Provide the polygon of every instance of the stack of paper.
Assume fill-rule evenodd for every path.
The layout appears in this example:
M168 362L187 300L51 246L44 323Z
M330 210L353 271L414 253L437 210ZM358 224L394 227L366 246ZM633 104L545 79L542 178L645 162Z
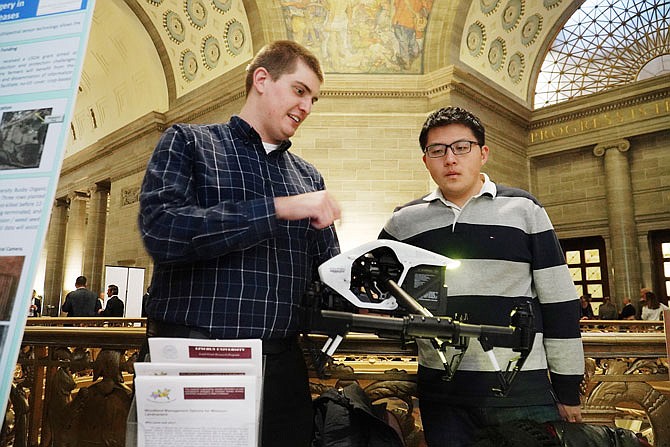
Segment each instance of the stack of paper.
M257 447L262 384L262 345L260 340L210 340L171 338L149 338L151 362L135 364L135 394L137 410L137 447L163 447L167 445L197 447L227 446L234 447Z

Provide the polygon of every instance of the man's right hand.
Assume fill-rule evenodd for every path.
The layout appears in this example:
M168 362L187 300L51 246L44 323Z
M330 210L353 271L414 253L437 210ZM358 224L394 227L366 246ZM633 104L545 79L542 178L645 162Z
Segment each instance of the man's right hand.
M333 224L335 220L339 219L341 215L340 207L333 197L325 190L312 192L293 196L280 197L276 197L274 201L276 216L278 219L291 220L298 220L309 218L311 224L314 228L321 229Z

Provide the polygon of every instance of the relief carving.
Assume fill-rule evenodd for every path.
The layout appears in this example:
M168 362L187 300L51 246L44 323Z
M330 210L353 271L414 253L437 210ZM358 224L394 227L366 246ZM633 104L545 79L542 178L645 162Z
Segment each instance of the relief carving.
M123 188L121 191L121 206L125 206L133 204L139 201L139 195L140 191L139 187L134 187L130 188Z

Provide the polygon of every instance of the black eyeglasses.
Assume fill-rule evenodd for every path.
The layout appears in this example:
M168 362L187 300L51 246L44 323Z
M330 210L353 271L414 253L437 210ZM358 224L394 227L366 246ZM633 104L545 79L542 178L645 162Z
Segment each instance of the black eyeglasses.
M455 155L463 155L471 152L472 144L479 145L477 141L460 140L449 144L437 143L426 146L424 153L430 158L440 158L446 155L449 148L451 148L452 153Z

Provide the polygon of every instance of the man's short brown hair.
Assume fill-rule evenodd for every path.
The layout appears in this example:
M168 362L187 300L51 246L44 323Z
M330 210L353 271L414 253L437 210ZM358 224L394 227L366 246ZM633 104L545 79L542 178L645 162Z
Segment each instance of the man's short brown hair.
M246 94L248 95L251 89L253 82L253 73L257 68L262 67L267 70L271 77L275 81L284 74L295 72L298 59L302 61L317 75L320 82L323 82L324 78L319 62L315 55L306 48L296 42L285 40L279 40L266 45L260 50L246 68L247 73L246 78Z

